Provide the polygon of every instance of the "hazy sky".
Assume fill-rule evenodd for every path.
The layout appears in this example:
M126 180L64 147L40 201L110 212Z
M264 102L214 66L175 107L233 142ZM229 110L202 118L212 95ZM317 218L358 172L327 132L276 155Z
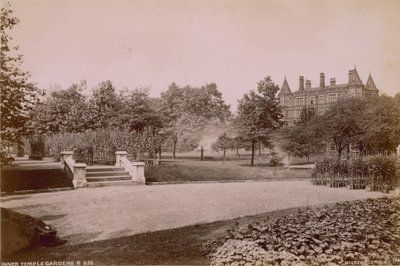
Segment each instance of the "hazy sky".
M249 90L255 88L257 81L268 75L281 87L285 74L292 90L297 90L299 74L311 80L313 86L319 85L319 73L324 72L328 84L329 78L336 77L337 83L346 83L348 71L356 65L364 84L370 71L381 93L392 95L400 91L400 0L354 0L250 1L165 0L155 1L134 1L10 0L11 5L21 22L11 33L24 56L24 69L32 72L32 79L42 88L47 88L52 84L59 84L64 88L85 78L90 88L105 80L111 80L118 89L150 86L152 96L157 96L171 84L200 86L206 83L215 82L227 102L235 107L237 99Z

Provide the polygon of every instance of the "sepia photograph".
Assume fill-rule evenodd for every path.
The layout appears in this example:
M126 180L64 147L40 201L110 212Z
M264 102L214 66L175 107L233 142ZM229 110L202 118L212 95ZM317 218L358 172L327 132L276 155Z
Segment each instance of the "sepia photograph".
M1 226L1 266L187 265L240 266L400 265L400 0L1 0L0 98Z

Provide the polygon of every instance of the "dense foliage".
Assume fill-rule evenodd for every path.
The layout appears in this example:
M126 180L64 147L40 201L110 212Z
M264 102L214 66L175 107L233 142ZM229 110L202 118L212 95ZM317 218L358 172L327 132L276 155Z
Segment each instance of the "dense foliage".
M399 197L340 203L335 205L314 209L307 208L286 216L272 220L267 220L234 228L227 231L225 239L209 244L212 265L334 265L393 265L400 260L400 200Z
M218 90L216 84L212 83L198 88L189 86L181 87L172 82L167 91L161 94L161 100L160 109L163 118L166 135L173 141L173 156L175 157L178 141L179 140L183 149L192 149L211 145L211 141L205 141L206 139L217 138L219 134L218 129L224 127L231 115L229 107L222 98L222 94Z
M45 139L45 154L50 157L59 158L62 151L73 151L78 161L82 161L91 164L94 162L101 163L106 163L115 160L115 151L127 151L130 155L136 159L140 159L140 155L143 153L148 153L152 159L154 158L162 141L158 135L154 134L152 128L145 128L140 135L134 131L132 132L127 130L113 129L114 130L101 129L94 131L90 131L79 133L61 133L47 136Z
M217 152L222 151L223 151L223 159L225 162L226 151L228 150L232 150L236 148L236 139L234 138L229 137L226 133L223 133L223 134L219 136L217 140L212 144L212 149Z
M281 148L291 156L305 157L309 158L311 154L315 153L320 151L322 146L322 139L321 132L315 122L315 109L311 107L306 107L301 111L300 119L295 126L287 127L282 128L279 132L278 140Z
M359 154L380 153L393 153L400 144L400 100L400 93L394 97L383 95L379 97L367 98L348 98L340 99L337 103L332 105L324 114L318 115L313 112L311 107L305 107L302 112L299 120L295 126L283 128L280 134L280 145L283 150L291 155L302 157L318 152L321 148L323 143L327 144L333 143L339 159L345 151L349 151L350 147L354 150L358 150Z
M0 64L1 110L1 124L0 135L3 145L6 140L8 142L21 143L23 137L29 133L27 122L29 118L29 113L34 107L39 100L40 92L38 88L29 80L30 74L21 69L22 59L22 55L18 54L18 47L13 47L10 41L12 40L9 34L9 30L13 29L19 22L17 18L13 16L13 12L10 8L9 3L2 5L0 16L0 31L1 37Z
M266 147L272 147L271 138L271 133L283 125L281 118L283 117L280 105L276 97L279 87L272 82L271 77L268 76L259 82L258 81L257 90L251 90L249 93L245 94L241 100L239 100L237 124L238 122L239 134L246 141L251 143L252 147L251 165L254 165L254 151L256 142L260 142Z

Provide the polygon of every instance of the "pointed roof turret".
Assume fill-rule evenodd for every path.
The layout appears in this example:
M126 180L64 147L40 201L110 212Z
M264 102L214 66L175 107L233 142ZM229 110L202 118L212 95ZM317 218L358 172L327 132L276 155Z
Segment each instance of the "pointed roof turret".
M279 95L282 94L290 94L292 93L289 86L285 75L284 83L283 81L282 87L279 93Z
M353 84L362 85L362 82L355 66L353 70L349 70L349 84Z
M369 74L369 76L365 86L365 88L369 90L373 90L378 91L378 90L372 78L371 74Z

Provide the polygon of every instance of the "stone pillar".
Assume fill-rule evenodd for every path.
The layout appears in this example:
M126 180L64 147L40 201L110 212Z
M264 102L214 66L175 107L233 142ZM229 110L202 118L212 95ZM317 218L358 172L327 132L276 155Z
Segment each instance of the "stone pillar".
M87 165L84 163L76 163L78 164L74 164L73 177L73 182L74 188L78 188L87 187L86 173L86 169Z
M124 167L121 164L121 160L122 158L126 158L127 160L127 155L129 154L125 151L117 151L115 152L116 156L116 162L115 166L118 167Z
M74 152L72 151L64 151L60 153L61 157L60 155L60 161L63 169L65 169L65 162L68 158L73 159Z
M134 175L132 175L132 180L138 183L145 184L145 177L144 173L145 167L145 163L141 162L132 162L132 165L136 170Z

